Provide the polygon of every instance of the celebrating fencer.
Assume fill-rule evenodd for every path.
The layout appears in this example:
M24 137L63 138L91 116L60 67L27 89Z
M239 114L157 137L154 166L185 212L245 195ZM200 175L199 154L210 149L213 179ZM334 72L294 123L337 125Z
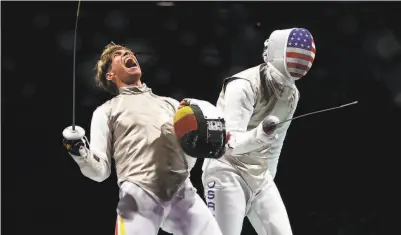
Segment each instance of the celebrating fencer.
M292 231L286 209L274 181L280 154L290 122L283 123L274 128L266 128L268 123L276 123L292 118L297 106L299 95L295 81L305 76L310 69L314 60L316 51L315 45L312 35L307 29L299 28L274 30L264 44L263 58L265 63L245 70L226 79L216 106L223 112L226 128L230 135L228 144L231 150L227 151L221 159L205 159L203 166L203 174L202 178L207 204L214 215L224 235L240 235L244 218L246 215L256 231L260 235L291 235ZM191 103L189 98L186 102Z
M116 96L97 108L93 114L90 130L90 145L85 136L85 131L80 127L76 126L74 131L71 126L63 130L64 145L69 153L79 166L83 175L95 181L101 182L110 176L112 160L114 158L120 193L120 200L117 206L117 214L116 235L156 235L160 227L175 235L218 235L222 234L212 214L195 190L188 178L190 169L195 162L188 164L188 158L181 149L176 137L173 124L179 102L173 99L155 95L141 80L142 73L137 58L128 48L110 43L103 52L97 64L97 80L102 87Z

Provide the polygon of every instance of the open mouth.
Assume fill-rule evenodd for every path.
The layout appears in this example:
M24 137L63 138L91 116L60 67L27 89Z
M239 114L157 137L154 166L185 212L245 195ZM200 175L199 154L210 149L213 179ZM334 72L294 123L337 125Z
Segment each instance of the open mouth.
M126 60L125 58L124 65L126 68L133 68L137 66L137 65L136 61L132 58L127 58Z

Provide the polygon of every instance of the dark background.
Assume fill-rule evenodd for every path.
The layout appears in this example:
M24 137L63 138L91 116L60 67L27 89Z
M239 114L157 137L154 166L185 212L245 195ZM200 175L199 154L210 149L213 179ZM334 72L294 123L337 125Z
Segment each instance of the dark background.
M359 100L359 105L294 121L289 130L281 156L276 181L286 205L295 234L316 235L378 235L401 234L400 225L401 91L401 53L399 17L401 6L399 2L331 2L251 2L245 3L191 2L177 2L172 6L160 6L153 2L82 2L78 31L77 66L77 124L88 130L92 112L110 96L94 87L94 66L104 46L111 41L127 45L137 52L144 72L143 80L159 95L171 96L179 100L185 97L205 99L214 103L217 99L223 78L262 62L261 55L264 41L273 30L294 27L304 27L310 30L316 42L317 54L314 65L308 75L297 83L301 96L296 115ZM114 172L108 180L99 184L82 176L79 169L62 147L61 131L71 124L72 106L73 39L77 2L1 2L2 28L1 34L2 44L2 215L3 235L43 234L105 235L114 233L118 189ZM192 172L192 179L200 194L201 161ZM243 234L256 234L246 220Z

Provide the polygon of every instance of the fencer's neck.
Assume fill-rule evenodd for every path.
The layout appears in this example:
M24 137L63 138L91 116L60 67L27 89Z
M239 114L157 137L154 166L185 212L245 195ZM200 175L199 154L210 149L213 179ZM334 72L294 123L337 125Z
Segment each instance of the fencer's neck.
M276 68L269 62L268 62L266 66L267 67L265 71L267 77L271 77L278 85L291 88L295 87L295 81L292 79L286 76Z
M121 81L117 83L117 87L119 88L126 87L130 86L129 87L135 86L136 87L142 87L143 85L143 84L139 78L138 80L134 82L127 84L129 83L125 83Z
M268 85L274 93L278 100L288 100L290 97L295 87L295 82L291 79L286 77L271 65L268 64L266 65L265 74Z
M151 89L147 87L145 83L141 83L141 85L130 85L124 86L119 88L119 93L122 94L136 94L140 93L147 92L151 91Z
M143 82L142 84L141 80L137 80L137 81L130 85L130 86L134 86L141 87L143 86Z

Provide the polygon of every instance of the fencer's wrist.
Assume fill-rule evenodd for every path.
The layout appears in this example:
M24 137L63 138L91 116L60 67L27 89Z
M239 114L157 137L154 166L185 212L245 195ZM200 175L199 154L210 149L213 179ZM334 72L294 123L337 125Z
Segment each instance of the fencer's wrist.
M279 119L275 116L271 115L267 115L269 116L265 117L262 123L262 129L265 134L269 136L274 135L276 131L277 127L278 122L279 124Z
M86 162L86 160L83 156L79 155L74 155L70 153L69 153L71 157L75 160L76 163L81 164L85 164Z
M204 102L204 101L192 98L184 98L183 101L185 101L190 105L197 105L202 102Z
M190 102L188 98L186 98L182 100L179 104L178 109L182 108L186 106L189 106L190 104Z
M256 139L265 143L266 143L277 137L276 129L270 132L266 132L264 126L263 128L263 124L260 124L257 128L256 135Z

